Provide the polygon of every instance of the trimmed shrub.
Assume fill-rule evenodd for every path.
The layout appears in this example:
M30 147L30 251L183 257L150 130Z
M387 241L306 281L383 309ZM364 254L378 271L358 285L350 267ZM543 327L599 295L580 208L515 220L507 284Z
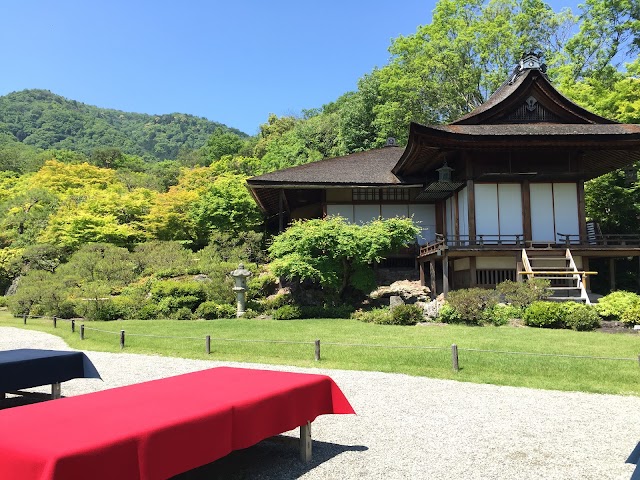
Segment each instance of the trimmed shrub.
M625 325L631 326L640 324L640 304L634 304L628 308L622 313L621 320Z
M599 299L598 303L594 304L598 313L605 319L617 320L621 320L624 311L633 306L640 304L640 296L634 293L625 291L615 291Z
M511 319L521 318L523 313L523 309L513 305L497 304L494 307L486 312L485 317L486 321L496 326L506 325Z
M362 310L358 310L351 315L351 318L365 323L388 324L392 322L391 310L387 307L383 307L379 308L375 308L367 311Z
M464 321L459 313L449 304L444 304L440 309L436 318L439 321L443 323L463 323Z
M542 279L533 279L526 282L514 282L509 280L502 282L496 286L497 293L503 302L520 308L526 307L535 301L543 300L549 297L550 293L549 289L550 281Z
M244 314L242 318L249 319L257 318L258 314L256 311L249 308L250 309L246 309Z
M299 306L291 305L284 305L274 310L272 315L273 319L278 320L289 320L302 318L302 314Z
M524 311L523 318L525 325L533 327L546 328L564 328L567 311L566 307L560 303L548 301L539 301L533 303Z
M252 308L256 307L257 310L262 311L274 310L286 305L289 305L292 301L291 296L287 294L279 294L260 300L255 300L251 302Z
M224 318L235 318L236 314L236 307L228 304L218 304L214 302L208 301L199 305L195 312L196 317L208 320Z
M0 308L9 306L8 305L8 301L6 296L0 296Z
M391 318L392 322L389 324L398 325L415 325L416 323L424 321L423 311L419 306L405 304L403 305L398 305L391 309Z
M152 303L147 303L142 305L140 309L138 310L137 315L137 319L144 320L154 320L158 318L158 309L156 304Z
M594 307L578 303L570 302L566 302L564 305L566 313L565 323L567 327L577 331L591 331L600 326L600 317Z
M187 307L181 307L172 313L170 318L176 320L192 320L193 318L193 314L191 310Z
M486 321L486 312L492 309L498 302L498 296L495 290L476 288L470 288L450 292L447 299L448 304L458 313L463 322L473 325L483 325Z
M348 319L354 311L354 308L350 305L340 305L338 306L301 306L300 309L302 317L300 318L341 318Z

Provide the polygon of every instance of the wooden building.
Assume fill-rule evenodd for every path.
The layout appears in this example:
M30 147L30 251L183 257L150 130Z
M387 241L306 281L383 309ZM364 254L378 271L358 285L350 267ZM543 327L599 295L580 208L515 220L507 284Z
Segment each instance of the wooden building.
M585 282L590 258L640 256L640 236L601 235L596 224L586 222L583 182L640 160L640 125L620 124L594 114L571 102L552 86L537 55L529 54L517 66L510 77L485 103L451 124L429 126L411 123L407 148L398 148L392 140L386 147L281 170L249 179L247 184L264 213L278 221L281 230L293 219L340 215L355 222L364 222L380 217L410 216L421 226L422 232L417 239L418 247L411 258L419 267L423 283L431 286L433 292L473 286L492 286L506 279L516 280L522 275L548 277L558 297L579 297L588 302Z

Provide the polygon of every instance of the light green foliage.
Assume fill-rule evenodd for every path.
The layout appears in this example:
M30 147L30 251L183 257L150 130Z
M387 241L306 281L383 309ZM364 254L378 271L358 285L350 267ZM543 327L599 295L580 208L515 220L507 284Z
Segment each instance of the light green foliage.
M149 275L156 274L165 277L183 275L195 264L196 259L191 251L183 247L179 242L171 241L152 241L138 244L135 248L131 258L136 264L136 271L143 275Z
M634 293L625 291L615 291L599 299L595 306L596 309L602 318L612 320L621 320L623 313L628 309L640 305L640 296Z
M242 137L234 133L224 131L221 129L216 129L208 139L206 144L203 148L203 154L207 161L207 164L220 160L224 156L231 156L236 154L244 147L244 141Z
M406 304L395 306L391 311L391 325L414 325L417 323L424 321L423 310L416 305L411 305Z
M500 326L508 324L511 319L518 319L522 317L523 312L523 308L513 305L497 304L487 313L486 317L487 321L493 325Z
M349 287L365 293L375 286L371 265L390 253L414 241L418 230L410 219L399 219L379 220L363 225L350 224L341 217L330 217L323 220L318 219L294 222L286 231L275 237L268 251L273 259L270 269L277 276L299 281L309 280L320 284L329 295L343 296Z
M640 302L631 305L625 309L619 319L625 324L629 326L640 325Z
M206 301L199 305L195 312L195 316L198 318L202 318L208 320L226 318L232 318L236 317L236 313L237 311L235 306L228 304L221 304L210 301Z
M457 313L464 322L471 325L482 325L490 321L490 316L493 309L498 301L498 296L496 291L492 289L472 288L453 291L449 293L447 298L447 302Z
M565 326L566 315L567 311L561 302L542 301L531 303L531 305L525 310L523 317L525 325L534 327L545 328L564 328Z
M443 323L464 323L464 320L460 314L449 304L444 304L438 312L437 320Z
M390 324L393 320L391 310L387 307L381 307L379 308L374 308L370 310L358 310L354 312L351 316L351 318L365 323L371 323L384 325L385 324Z
M300 308L296 305L284 305L273 311L272 316L274 320L289 320L298 319L302 318L302 312Z
M502 282L495 287L500 300L507 304L511 305L517 308L523 308L535 301L542 300L548 297L550 293L548 289L550 282L547 280L536 278L523 282L514 282L509 280Z
M600 317L594 306L571 302L566 302L562 305L565 307L566 314L565 323L566 327L578 331L590 331L600 327Z

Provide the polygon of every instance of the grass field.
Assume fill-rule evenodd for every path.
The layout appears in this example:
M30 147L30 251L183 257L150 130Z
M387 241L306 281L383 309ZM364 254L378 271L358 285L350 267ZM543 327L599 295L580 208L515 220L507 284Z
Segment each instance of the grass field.
M381 371L473 382L550 389L633 395L640 395L640 366L637 359L640 352L640 336L628 334L613 334L509 327L471 327L455 325L436 325L407 327L366 324L354 320L328 319L282 321L240 319L205 321L139 321L85 322L85 340L80 340L80 322L76 322L76 332L72 333L69 321L58 320L58 328L54 329L52 319L29 319L25 328L22 318L14 318L6 311L0 311L0 325L39 330L62 337L71 347L78 349L119 352L119 330L126 331L126 352L192 358L341 369ZM450 347L453 343L458 345L461 371L453 372ZM314 339L321 339L321 362L314 361ZM211 335L211 355L205 353L205 338ZM603 357L621 359L574 358L568 356ZM544 355L509 354L503 352L518 352Z

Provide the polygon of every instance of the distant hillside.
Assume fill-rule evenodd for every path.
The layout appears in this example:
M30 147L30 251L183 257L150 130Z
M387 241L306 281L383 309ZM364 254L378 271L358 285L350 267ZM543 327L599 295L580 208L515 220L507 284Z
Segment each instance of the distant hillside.
M247 137L243 132L203 118L185 114L176 113L161 115L130 113L88 105L56 95L46 90L23 90L0 97L0 133L8 134L20 142L44 149L68 149L89 154L96 148L116 147L125 153L154 157L158 159L176 159L181 148L195 149L205 145L207 138L217 129Z

